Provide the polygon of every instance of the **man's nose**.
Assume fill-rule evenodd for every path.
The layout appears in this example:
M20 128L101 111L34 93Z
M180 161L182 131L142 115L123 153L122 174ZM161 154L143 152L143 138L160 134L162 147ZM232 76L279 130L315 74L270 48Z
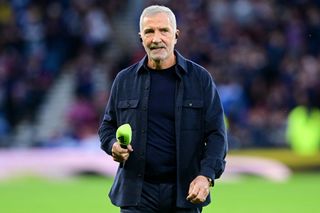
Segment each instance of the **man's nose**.
M160 32L156 31L155 31L152 41L153 43L157 43L161 42L161 36Z

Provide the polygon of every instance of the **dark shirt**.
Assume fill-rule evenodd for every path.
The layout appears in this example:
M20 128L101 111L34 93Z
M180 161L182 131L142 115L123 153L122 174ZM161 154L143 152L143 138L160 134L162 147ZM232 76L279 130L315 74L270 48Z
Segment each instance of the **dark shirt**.
M175 91L176 81L175 66L164 70L158 70L148 69L151 79L148 109L147 147L146 148L146 162L145 179L152 182L162 183L163 182L175 182L176 178L176 159L175 126L174 117L175 103Z

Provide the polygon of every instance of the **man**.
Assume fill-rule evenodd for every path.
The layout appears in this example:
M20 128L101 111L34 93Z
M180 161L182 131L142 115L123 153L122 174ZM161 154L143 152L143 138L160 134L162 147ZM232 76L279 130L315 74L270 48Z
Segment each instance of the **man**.
M186 59L174 49L179 33L177 29L175 16L169 8L163 6L153 5L143 11L140 18L140 33L141 41L147 55L139 62L121 71L114 80L110 96L99 132L101 143L101 148L109 154L121 165L118 170L109 196L113 204L121 207L121 212L201 212L202 207L210 203L209 188L214 183L214 179L219 178L224 170L227 143L221 102L214 83L209 73L202 67ZM121 148L115 134L118 127L125 123L129 123L132 128L132 143L125 149Z

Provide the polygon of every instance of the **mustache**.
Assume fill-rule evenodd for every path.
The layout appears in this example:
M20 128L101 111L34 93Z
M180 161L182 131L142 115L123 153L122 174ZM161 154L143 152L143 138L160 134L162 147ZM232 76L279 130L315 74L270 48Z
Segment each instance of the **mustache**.
M151 49L165 48L165 46L164 45L152 44L148 47Z

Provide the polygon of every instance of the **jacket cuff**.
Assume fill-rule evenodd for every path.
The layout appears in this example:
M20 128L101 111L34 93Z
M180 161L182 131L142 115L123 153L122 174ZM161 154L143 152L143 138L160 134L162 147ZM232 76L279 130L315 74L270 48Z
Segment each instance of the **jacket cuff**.
M115 138L113 139L107 144L103 144L101 148L107 153L107 154L112 155L112 147L115 142L117 142L117 141Z
M207 172L203 171L199 174L208 178L208 180L212 180L209 182L213 183L215 179L215 173L212 173L214 174Z
M200 171L200 175L202 175L212 179L212 180L220 178L220 177L223 172L225 168L225 160L220 159L216 159L214 164L207 164L203 163Z

